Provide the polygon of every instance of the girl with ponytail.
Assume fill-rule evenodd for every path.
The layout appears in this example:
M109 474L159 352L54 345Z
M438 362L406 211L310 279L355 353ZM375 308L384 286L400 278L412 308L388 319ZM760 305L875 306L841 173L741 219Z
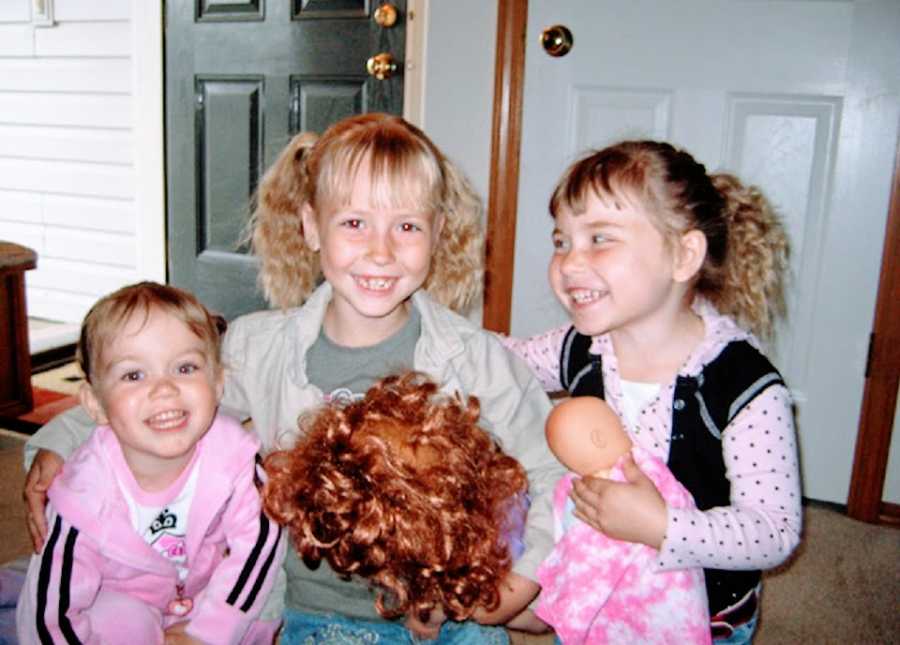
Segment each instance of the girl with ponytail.
M507 345L527 360L547 390L567 390L571 395L603 397L622 419L634 444L665 461L676 478L692 495L697 507L673 508L628 456L623 461L624 482L584 476L573 486L574 517L611 538L641 543L657 549L656 567L661 571L703 567L711 620L711 636L715 642L749 642L757 621L761 570L781 564L799 543L801 526L801 490L790 392L778 372L760 351L758 337L770 337L784 308L783 287L788 247L782 224L760 191L727 174L710 174L691 155L668 144L654 141L626 141L582 157L564 173L548 205L554 221L549 279L554 292L571 317L571 324L525 340L506 339ZM555 613L539 601L536 614L553 626L570 613ZM645 634L642 642L666 641L665 633ZM549 585L565 584L566 576L557 573ZM555 597L545 584L541 599Z

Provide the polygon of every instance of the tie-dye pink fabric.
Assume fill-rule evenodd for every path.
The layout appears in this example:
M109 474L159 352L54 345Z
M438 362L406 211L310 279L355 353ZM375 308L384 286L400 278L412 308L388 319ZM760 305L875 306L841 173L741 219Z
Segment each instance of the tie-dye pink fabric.
M685 643L707 643L711 641L707 600L702 569L693 568L664 571L655 571L657 550L642 544L613 540L570 515L570 525L539 569L537 574L543 590L535 613L553 627L564 644ZM692 497L674 477L662 461L636 446L631 450L636 463L655 485L670 507L682 508L694 506ZM566 512L566 504L575 474L569 474L558 483L554 495L554 512L558 528L562 527ZM616 481L626 480L618 464L609 476Z

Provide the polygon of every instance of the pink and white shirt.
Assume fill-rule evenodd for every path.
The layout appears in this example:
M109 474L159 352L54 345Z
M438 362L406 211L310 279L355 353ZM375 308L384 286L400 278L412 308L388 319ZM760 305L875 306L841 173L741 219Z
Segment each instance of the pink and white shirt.
M791 395L786 387L777 383L765 389L736 416L723 433L722 450L731 492L730 505L701 511L695 508L669 508L666 535L656 562L657 569L664 570L697 567L733 570L768 569L782 563L799 543L802 521L800 480ZM746 340L757 346L759 342L729 317L721 315L707 301L697 298L693 308L704 322L705 336L679 370L678 376L697 376L731 341ZM668 458L672 421L672 410L675 381L674 376L671 382L662 384L656 397L644 406L629 433L634 443L665 462ZM504 344L529 364L547 392L563 390L560 381L560 350L568 325L525 339L504 338ZM609 334L594 337L590 352L602 355L605 400L623 418L624 400L614 347Z

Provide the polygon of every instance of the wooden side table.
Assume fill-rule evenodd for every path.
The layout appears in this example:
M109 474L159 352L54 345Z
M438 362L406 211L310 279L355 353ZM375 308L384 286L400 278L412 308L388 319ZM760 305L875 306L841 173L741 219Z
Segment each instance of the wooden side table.
M0 241L0 415L14 417L32 411L33 401L31 382L31 362L28 337L24 272L36 267L37 255L33 250L10 242Z

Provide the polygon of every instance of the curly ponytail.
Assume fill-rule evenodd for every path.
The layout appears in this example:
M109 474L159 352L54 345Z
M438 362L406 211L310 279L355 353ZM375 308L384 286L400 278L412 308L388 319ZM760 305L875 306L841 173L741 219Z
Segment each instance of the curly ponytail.
M788 263L789 246L786 231L771 205L758 188L744 185L733 175L721 173L711 176L712 183L723 197L725 202L722 215L727 224L728 238L728 252L719 271L721 277L710 285L698 284L698 289L712 301L721 312L731 315L741 324L762 337L772 336L775 319L785 314L784 284Z
M303 234L301 216L302 206L309 201L310 184L306 164L309 151L317 141L316 134L302 133L294 136L262 178L257 193L256 206L248 225L252 251L261 261L258 280L268 302L273 306L285 308L300 305L314 288L319 271L318 255L307 245Z

